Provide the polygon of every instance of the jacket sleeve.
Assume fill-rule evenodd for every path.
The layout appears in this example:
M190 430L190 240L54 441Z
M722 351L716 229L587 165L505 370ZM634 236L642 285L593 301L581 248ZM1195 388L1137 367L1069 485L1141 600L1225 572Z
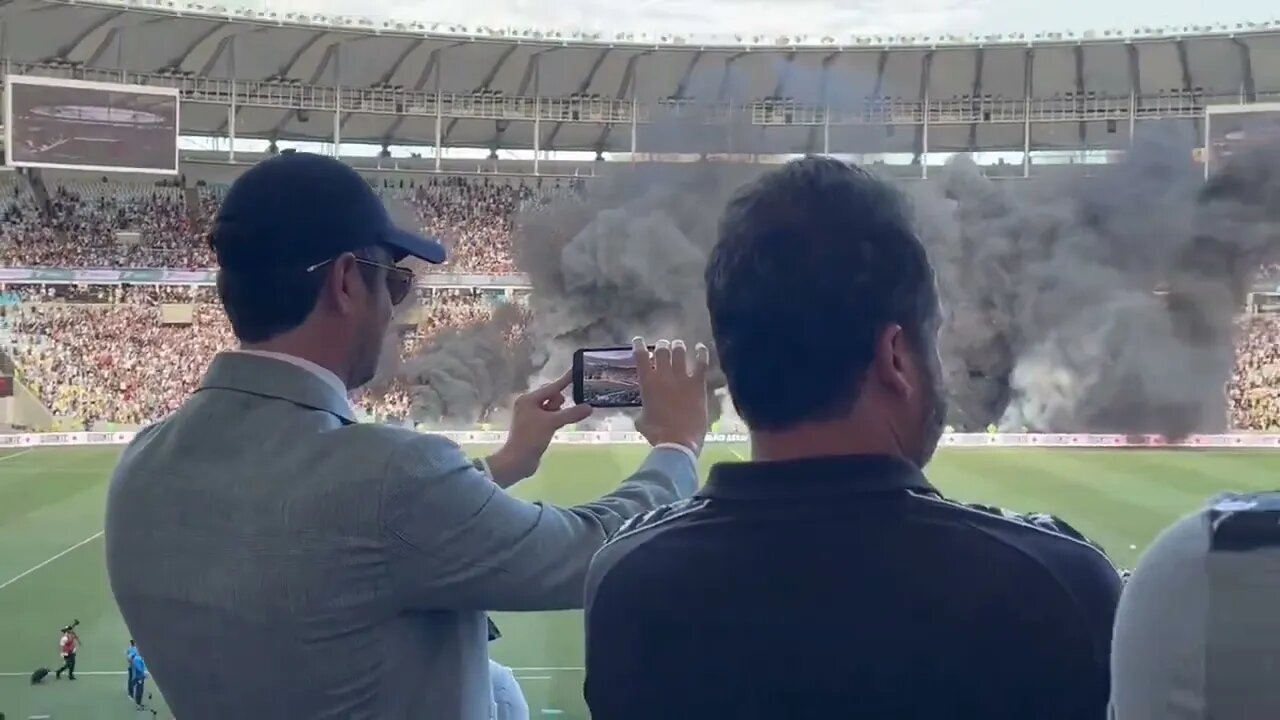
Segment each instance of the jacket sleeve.
M1091 546L1110 562L1110 559L1105 549L1062 519L1055 516L1043 513L1021 513L994 506L971 503L964 503L965 507L997 516L1013 521L1032 526L1040 530L1081 542Z
M679 450L655 449L638 469L613 492L593 502L570 508L527 502L508 495L466 458L457 444L439 436L422 435L408 440L390 461L383 482L380 517L389 558L391 581L406 606L421 609L524 611L582 608L586 574L593 555L627 519L693 494L697 483L697 466Z

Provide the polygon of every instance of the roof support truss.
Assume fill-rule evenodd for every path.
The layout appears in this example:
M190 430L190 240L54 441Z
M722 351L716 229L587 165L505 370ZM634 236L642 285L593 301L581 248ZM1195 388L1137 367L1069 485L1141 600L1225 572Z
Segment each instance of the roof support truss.
M1251 50L1248 44L1238 38L1232 38L1232 41L1237 48L1239 55L1242 84L1241 92L1244 102L1252 103L1257 101L1257 96Z
M837 53L831 53L824 57L821 63L819 83L819 101L824 113L829 112L830 96L830 83L831 67L837 57ZM818 126L812 124L808 130L805 146L806 152L813 154L830 150L819 142L820 133L823 129Z
M587 93L591 87L596 75L611 52L613 48L604 48L594 59L589 71L577 87L575 94L581 95ZM543 150L554 150L556 139L565 121L556 121L545 143L541 145Z
M923 58L922 63L918 95L919 101L925 105L925 116L922 124L915 126L913 145L913 157L922 164L926 162L924 155L927 150L925 136L925 127L928 122L928 109L927 105L931 80L931 71L933 60L935 55L934 51L929 51Z
M503 52L486 73L481 83L474 91L477 93L488 89L500 71L507 61L519 46L512 44ZM448 123L443 135L442 144L447 146L449 138L458 123L458 118L453 118Z
M877 69L875 83L871 95L872 99L878 99L882 96L884 91L883 87L886 68L889 57L889 53L886 49L879 53L877 60Z
M733 66L736 61L742 57L745 53L738 53L726 59L722 71L716 94L716 102L721 105L728 103L730 107L726 134L727 142L725 147L719 151L732 153L737 151L736 143L738 139L735 132L735 126L739 104L738 99L731 96Z
M408 57L425 43L425 39L421 38L413 42L408 43L384 73L379 77L378 85L388 85L396 75ZM359 113L346 113L341 116L339 124L339 132L343 130L351 119ZM389 143L389 140L383 142Z
M1086 100L1086 87L1085 66L1083 44L1077 43L1074 48L1075 83L1076 103L1076 108L1082 108ZM1079 146L1083 148L1087 146L1088 132L1088 122L1080 121L1077 126L1077 135Z
M167 69L178 70L184 68L188 59L194 51L221 31L231 26L230 22L213 23L207 31L198 36L182 50L173 56L161 69Z
M613 97L618 100L630 98L634 101L638 101L638 91L637 68L640 58L648 56L651 52L647 50L642 52L634 54L629 58L617 91ZM604 153L608 148L608 141L616 123L606 123L594 144L594 148L597 153ZM633 102L633 113L638 102Z
M976 50L974 75L971 90L971 95L974 106L981 111L986 107L982 100L984 71L985 49L980 47ZM978 122L974 122L969 126L968 131L967 149L971 152L977 151L977 142Z
M442 60L443 51L456 46L461 43L454 44L432 50L427 61L412 88L416 92L422 92L428 81L434 77L437 93L441 84ZM387 128L384 137L384 142L390 142L397 134L405 119L405 115L397 115Z
M697 50L692 56L676 87L669 97L676 98L683 98L687 97L688 87L694 71L704 55L703 50Z
M1184 40L1180 39L1176 41L1177 52L1181 73L1181 78L1183 89L1187 94L1188 97L1194 97L1194 81L1191 70L1186 44ZM1195 138L1203 137L1203 123L1201 117L1194 117L1193 122L1195 129Z
M335 81L333 84L336 88L340 83L336 81L339 73L339 67L337 54L343 41L339 40L329 44L316 68L310 77L308 84L313 86L318 84L327 69L333 65ZM273 136L278 136L292 117L297 116L301 119L298 112L286 111L280 117L274 126L272 132Z
M541 58L546 53L555 52L556 48L545 51L541 51L532 55L521 78L517 91L517 96L522 97L527 96L529 86L539 77ZM502 140L512 121L506 120L495 121L495 133L489 145L491 149L495 151L501 148ZM535 92L535 97L539 94Z
M44 58L42 62L50 62L58 60L66 60L77 54L81 44L94 34L104 27L121 19L125 11L119 11L103 17L97 22L91 24L67 42L58 48L50 55Z

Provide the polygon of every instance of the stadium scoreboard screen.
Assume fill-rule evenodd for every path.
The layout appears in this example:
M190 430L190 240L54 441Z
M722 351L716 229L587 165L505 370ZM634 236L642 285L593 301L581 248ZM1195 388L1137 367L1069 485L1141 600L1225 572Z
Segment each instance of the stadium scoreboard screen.
M162 88L27 76L8 75L5 86L5 135L7 164L14 167L35 167L98 171L121 171L175 175L178 171L179 97L177 88Z
M0 374L0 398L12 397L14 390L13 378L11 376Z
M1202 156L1206 179L1223 163L1235 154L1247 153L1255 146L1273 143L1280 139L1280 103L1257 103L1246 105L1212 105L1206 108L1206 120L1204 124L1204 150Z

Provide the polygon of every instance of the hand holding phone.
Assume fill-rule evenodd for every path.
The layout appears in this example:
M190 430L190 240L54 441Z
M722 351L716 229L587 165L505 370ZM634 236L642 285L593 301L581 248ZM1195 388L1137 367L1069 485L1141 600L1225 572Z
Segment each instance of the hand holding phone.
M596 407L644 407L636 424L637 430L653 444L675 443L700 451L709 423L706 386L706 375L709 364L709 352L705 345L698 345L691 363L683 341L660 341L654 346L646 345L642 338L636 338L632 348L618 347L582 349L576 352L574 358L574 401Z
M568 425L583 420L591 414L592 407L586 405L564 406L563 390L570 384L572 373L567 373L559 378L519 396L513 403L510 427L507 440L501 449L487 459L488 466L495 482L505 488L534 474L556 431Z
M706 385L706 376L710 362L708 347L698 343L691 363L683 341L659 341L652 352L648 351L641 338L636 338L634 349L637 359L644 408L636 423L637 430L653 445L666 444L678 444L700 453L709 425L708 396Z

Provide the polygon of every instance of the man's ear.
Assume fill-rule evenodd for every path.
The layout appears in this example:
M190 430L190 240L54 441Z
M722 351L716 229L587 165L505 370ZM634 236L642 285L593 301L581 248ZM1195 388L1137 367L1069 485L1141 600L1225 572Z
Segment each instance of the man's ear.
M894 324L885 328L877 339L875 356L872 361L873 372L880 383L891 392L907 398L915 392L915 363L910 342L901 326Z
M353 254L349 253L344 253L334 260L326 279L322 294L331 305L335 312L342 314L350 313L354 308L356 301L363 289L362 280L359 276L359 266Z

